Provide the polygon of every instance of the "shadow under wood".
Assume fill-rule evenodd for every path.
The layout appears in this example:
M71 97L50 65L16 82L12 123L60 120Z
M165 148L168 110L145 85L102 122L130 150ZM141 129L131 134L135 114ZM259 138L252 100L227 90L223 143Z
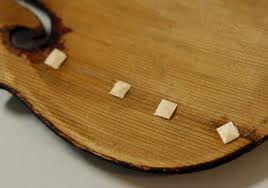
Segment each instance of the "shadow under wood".
M121 181L125 181L135 187L148 188L152 187L156 188L160 188L164 187L169 188L208 188L213 187L222 188L231 187L229 188L241 187L245 188L250 187L263 181L268 177L268 162L267 164L268 156L268 143L264 143L249 153L233 161L215 168L208 170L197 172L191 174L173 175L149 174L150 173L141 172L123 167L121 167L106 161L98 158L87 153L79 152L75 149L73 150L78 157L85 161L86 165L94 166L98 170L102 171L113 178L117 178Z
M8 101L7 101L5 105L6 109L12 113L16 114L17 115L21 115L32 114L32 113L24 103L20 101L21 100L14 96L11 96Z

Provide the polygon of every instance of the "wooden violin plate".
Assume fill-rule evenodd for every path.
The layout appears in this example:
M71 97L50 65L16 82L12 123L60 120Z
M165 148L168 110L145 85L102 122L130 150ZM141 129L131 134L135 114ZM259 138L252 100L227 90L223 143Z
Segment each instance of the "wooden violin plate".
M63 21L64 25L73 30L62 38L69 58L60 70L54 70L41 63L32 63L24 57L18 56L7 49L3 43L0 44L0 87L7 89L23 100L44 123L59 135L79 148L111 161L146 171L159 172L174 172L183 173L210 168L231 160L252 149L267 138L268 128L268 0L206 0L169 0L165 1L157 0L82 0L78 1L52 0L42 0L44 4ZM39 23L27 11L15 4L15 1L3 0L0 5L1 11L0 27L19 24L34 27ZM242 136L225 146L217 133L216 128L230 121L234 122ZM178 103L178 107L172 119L168 120L154 116L155 111L162 98ZM113 97L109 93L117 79L131 84L132 88L123 100Z

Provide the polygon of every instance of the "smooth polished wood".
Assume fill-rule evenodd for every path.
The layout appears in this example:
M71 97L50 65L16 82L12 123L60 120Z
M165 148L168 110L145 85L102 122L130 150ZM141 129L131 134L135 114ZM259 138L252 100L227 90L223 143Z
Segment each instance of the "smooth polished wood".
M112 161L139 169L151 171L168 171L187 172L209 168L233 159L264 141L268 132L268 0L206 0L168 0L164 1L156 0L112 0L82 0L78 1L52 0L44 0L43 3L62 19L65 25L74 31L64 36L68 60L60 70L55 71L42 64L32 64L26 59L13 54L0 43L0 85L23 99L43 121L47 125L64 138L80 148ZM38 22L24 9L16 5L15 1L3 0L0 5L1 13L0 26L16 24L36 26ZM230 121L236 122L242 137L226 145L223 144L217 132L216 128ZM153 115L162 98L178 103L178 109L171 120L166 120ZM110 95L109 93L117 79L129 83L132 87L125 99L121 100Z

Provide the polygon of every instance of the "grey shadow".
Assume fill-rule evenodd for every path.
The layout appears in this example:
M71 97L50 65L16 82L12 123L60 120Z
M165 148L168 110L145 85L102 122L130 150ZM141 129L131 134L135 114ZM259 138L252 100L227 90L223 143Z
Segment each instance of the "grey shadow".
M20 100L19 98L15 96L11 96L8 101L7 101L5 105L6 109L14 114L19 115L30 115L31 113L30 109L21 101Z
M87 153L82 152L70 146L70 152L77 157L82 159L88 165L102 171L112 177L121 179L119 181L124 181L137 187L144 188L183 188L222 188L244 188L251 187L256 184L260 183L266 179L268 174L268 165L267 161L268 157L268 148L267 150L268 143L264 143L264 144L250 152L235 160L215 168L189 174L164 175L158 174L152 174L141 172L131 169L113 164L104 160L98 158Z

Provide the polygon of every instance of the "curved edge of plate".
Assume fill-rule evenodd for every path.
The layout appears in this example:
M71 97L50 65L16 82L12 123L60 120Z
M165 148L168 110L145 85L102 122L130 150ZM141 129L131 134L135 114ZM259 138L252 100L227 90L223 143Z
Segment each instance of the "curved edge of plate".
M24 96L22 96L20 92L4 83L0 83L0 89L3 89L9 92L15 96L25 104L35 115L39 119L51 130L57 135L63 139L68 143L83 151L91 154L97 157L99 157L114 164L118 165L132 169L144 172L152 173L165 174L181 174L188 173L197 172L210 169L224 164L236 159L242 155L247 153L251 151L264 142L268 139L268 136L263 137L262 139L257 142L252 142L235 152L227 155L223 157L208 162L195 165L180 167L173 167L165 168L142 166L118 160L112 157L104 155L83 146L58 129L47 119L41 113L36 110L32 104L30 104Z

